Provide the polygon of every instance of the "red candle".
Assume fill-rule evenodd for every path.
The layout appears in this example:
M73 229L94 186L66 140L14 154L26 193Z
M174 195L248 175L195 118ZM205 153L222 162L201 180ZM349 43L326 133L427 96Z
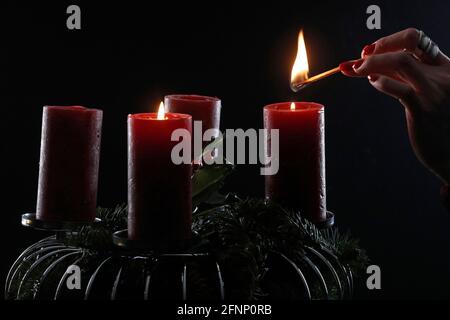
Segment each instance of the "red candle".
M215 97L196 95L167 95L164 102L167 111L177 113L188 114L192 116L192 122L201 121L202 126L201 130L194 130L196 134L201 134L202 138L204 132L209 129L216 129L217 131L214 137L218 137L220 122L221 100ZM202 150L193 150L196 155ZM197 147L204 147L209 141L205 141L202 146ZM193 138L192 143L194 143L194 135Z
M185 129L191 134L192 120L190 115L174 113L163 113L158 116L156 112L128 115L128 239L145 241L150 248L166 250L179 249L185 246L191 238L191 216L192 212L191 187L192 163L175 165L171 158L171 150L179 141L171 141L172 132L177 129Z
M102 121L102 111L78 106L65 107L53 106L45 106L43 110L42 132L37 205L37 219L47 221L86 222L94 222L96 211L98 176Z
M323 222L326 218L325 162L324 137L324 107L320 104L305 102L298 102L294 103L281 103L264 106L264 126L268 131L270 140L270 129L279 129L279 171L274 175L266 176L266 197L291 209L300 211L301 215L313 222ZM269 149L271 144L266 142Z

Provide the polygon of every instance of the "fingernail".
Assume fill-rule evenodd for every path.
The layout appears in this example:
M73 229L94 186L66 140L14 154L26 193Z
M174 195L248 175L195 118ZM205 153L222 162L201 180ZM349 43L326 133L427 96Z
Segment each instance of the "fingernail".
M374 82L378 80L379 78L379 76L377 75L369 75L368 78L370 82Z
M376 45L374 42L373 44L367 45L363 48L362 54L362 58L363 57L370 55L374 52Z
M362 59L358 60L354 63L352 67L355 72L356 72L359 67L363 64L364 60L365 59Z
M339 65L340 70L346 72L350 72L352 71L352 67L354 63L354 61L346 61L348 62L344 62Z

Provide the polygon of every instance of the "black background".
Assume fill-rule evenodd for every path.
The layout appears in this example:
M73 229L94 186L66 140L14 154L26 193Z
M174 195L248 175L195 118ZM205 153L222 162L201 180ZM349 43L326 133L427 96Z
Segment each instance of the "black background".
M223 103L221 128L262 128L262 106L274 102L296 100L316 101L326 106L326 140L328 208L336 214L339 227L344 230L349 229L368 251L373 263L382 269L382 290L374 292L362 288L356 293L359 298L391 299L414 298L450 298L450 218L439 202L440 182L417 162L408 142L403 111L398 102L377 92L363 79L350 79L338 74L294 95L289 88L290 71L296 51L298 30L304 27L312 75L332 67L344 60L358 57L363 46L382 36L412 26L425 30L445 52L450 52L450 4L443 1L297 1L293 3L278 1L274 4L221 1L157 2L84 3L78 2L1 4L1 22L0 77L2 81L0 119L1 167L1 231L0 282L2 286L9 267L22 250L43 235L20 227L20 214L34 211L36 201L42 105L82 105L104 109L103 133L98 204L102 206L113 206L126 201L126 114L153 111L166 93L192 93L219 96ZM227 185L243 196L263 196L263 182L258 166L241 166ZM66 29L66 9L69 4L79 4L82 12L82 30L75 31ZM382 11L382 29L374 31L366 29L366 7L371 4L379 4Z

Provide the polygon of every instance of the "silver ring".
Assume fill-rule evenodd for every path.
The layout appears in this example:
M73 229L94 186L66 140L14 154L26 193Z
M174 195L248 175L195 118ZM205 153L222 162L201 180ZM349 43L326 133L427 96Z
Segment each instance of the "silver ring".
M436 59L440 51L439 47L432 41L430 37L427 36L424 32L420 30L419 33L419 37L417 45L417 56L421 58L426 57L432 60Z

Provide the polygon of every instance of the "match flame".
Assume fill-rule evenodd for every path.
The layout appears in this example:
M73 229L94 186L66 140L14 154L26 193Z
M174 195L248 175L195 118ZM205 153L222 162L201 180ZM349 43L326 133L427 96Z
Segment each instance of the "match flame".
M165 118L165 109L164 104L161 100L161 103L160 103L157 115L157 120L164 120Z
M298 49L296 58L292 69L291 76L291 84L300 83L308 79L309 66L308 61L305 42L303 32L303 30L301 30L298 37Z
M290 110L295 110L296 108L295 104L293 101L290 106Z

